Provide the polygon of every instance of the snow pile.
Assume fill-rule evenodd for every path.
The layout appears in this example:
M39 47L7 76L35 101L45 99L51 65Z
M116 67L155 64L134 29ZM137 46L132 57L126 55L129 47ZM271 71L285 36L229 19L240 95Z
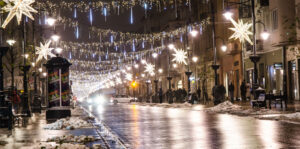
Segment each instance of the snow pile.
M88 127L92 127L92 125L82 118L80 117L69 117L71 118L66 118L60 119L53 123L49 124L48 124L43 128L46 129L53 130L68 129L68 130L81 128Z
M93 144L93 147L91 148L84 146L86 145L78 144L64 143L60 145L56 144L45 143L41 143L30 147L24 147L20 149L104 149L104 147L103 147L99 144Z
M287 120L296 121L300 121L300 112L295 112L297 113L284 114L270 115L258 117L261 119L276 120Z
M219 104L213 107L205 109L205 111L210 112L227 112L238 111L242 109L242 107L238 105L233 104L229 101L225 101L225 102Z
M47 142L55 142L60 144L63 143L83 143L94 142L96 139L92 136L88 136L82 135L80 136L66 135L65 136L55 137L47 139Z

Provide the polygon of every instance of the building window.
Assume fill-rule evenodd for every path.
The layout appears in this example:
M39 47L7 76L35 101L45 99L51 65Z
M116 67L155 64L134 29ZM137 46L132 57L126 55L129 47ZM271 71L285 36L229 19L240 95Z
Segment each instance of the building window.
M275 30L278 28L278 9L274 9L272 12L272 29Z

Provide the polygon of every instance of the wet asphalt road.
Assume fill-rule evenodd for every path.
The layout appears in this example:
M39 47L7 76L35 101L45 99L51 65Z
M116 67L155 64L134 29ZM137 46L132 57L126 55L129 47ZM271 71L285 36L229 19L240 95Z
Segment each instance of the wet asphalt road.
M201 111L196 111L172 108L166 108L120 104L115 105L109 104L104 104L96 105L94 104L87 107L96 117L103 121L127 144L132 148L137 149L201 149L209 148L240 149L273 148L271 149L283 148L300 148L300 125L291 123L266 120L259 120L249 117L242 117L225 114L212 114Z

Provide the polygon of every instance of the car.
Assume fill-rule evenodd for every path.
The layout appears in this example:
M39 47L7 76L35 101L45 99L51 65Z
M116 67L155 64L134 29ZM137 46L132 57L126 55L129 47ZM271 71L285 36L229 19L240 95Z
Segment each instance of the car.
M135 98L125 95L115 95L111 97L111 103L115 103L113 104L120 103L128 103L137 101L137 98Z

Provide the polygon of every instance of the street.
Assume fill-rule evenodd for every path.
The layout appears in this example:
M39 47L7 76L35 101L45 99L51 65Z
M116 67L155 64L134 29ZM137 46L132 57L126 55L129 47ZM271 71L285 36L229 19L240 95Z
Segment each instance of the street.
M87 107L96 117L105 123L127 144L132 148L137 149L153 148L157 149L166 148L184 149L215 148L249 148L286 148L290 147L295 148L300 148L300 135L299 137L300 129L299 124L266 120L260 120L250 117L243 117L226 114L212 114L201 111L196 111L172 108L164 108L154 107L123 104L118 104L116 105L110 104L104 105L91 105Z

